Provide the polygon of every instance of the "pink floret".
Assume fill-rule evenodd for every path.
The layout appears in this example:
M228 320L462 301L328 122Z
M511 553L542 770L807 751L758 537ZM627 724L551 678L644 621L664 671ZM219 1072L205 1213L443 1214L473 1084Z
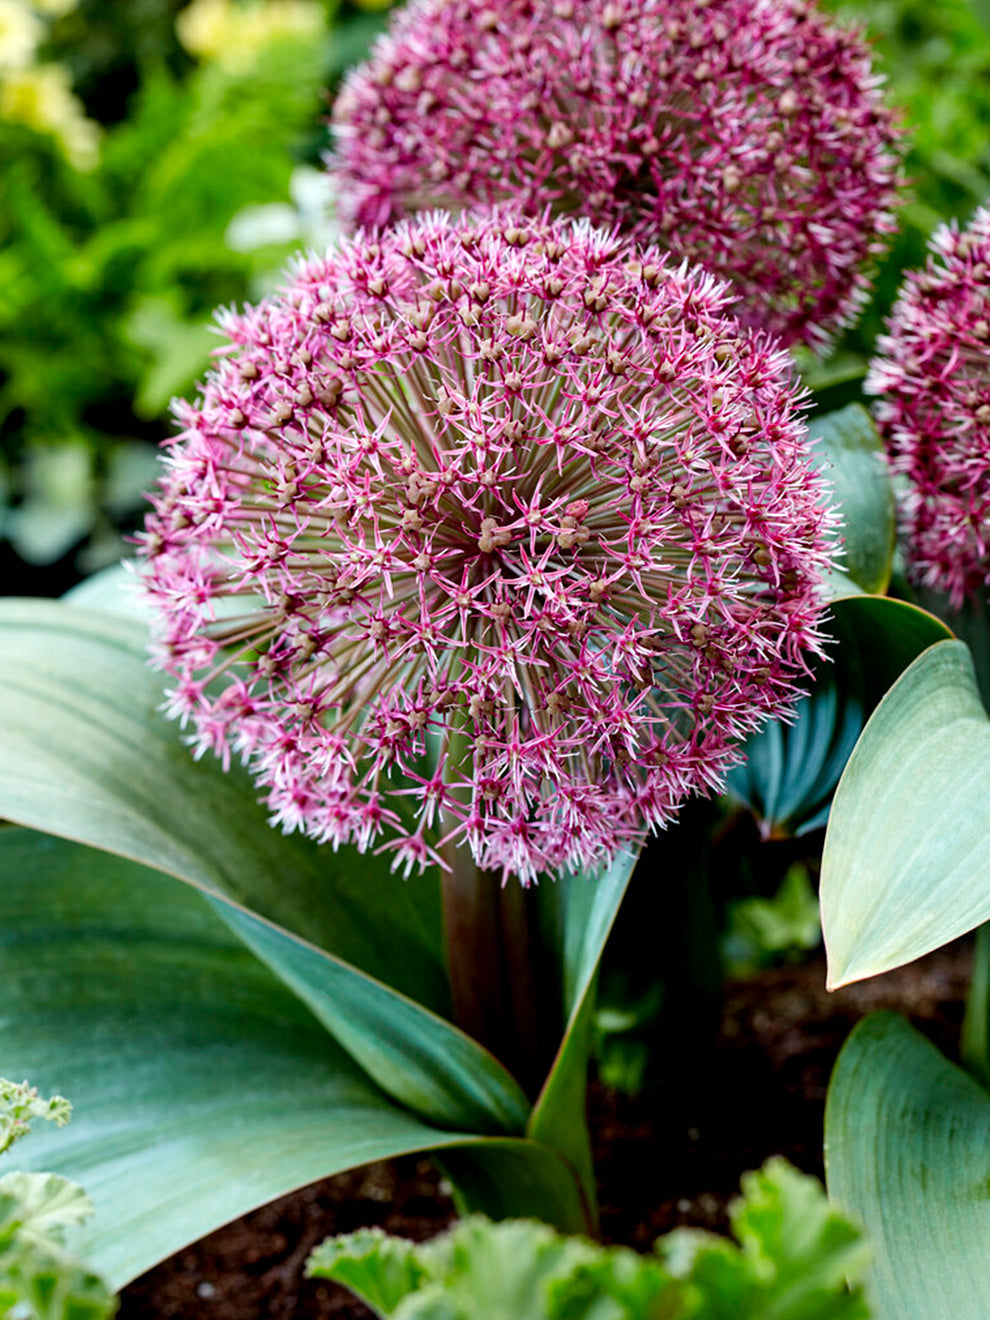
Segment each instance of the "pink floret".
M954 608L990 586L990 208L980 208L962 233L955 226L943 226L934 234L927 270L908 273L867 378L866 391L882 396L875 408L895 472L910 479L900 492L900 516L912 573L921 584L949 593Z
M300 265L281 295L221 319L230 343L194 405L180 405L184 433L173 442L143 540L160 663L176 681L168 711L192 725L196 752L242 756L266 791L275 823L331 843L393 849L397 867L436 865L445 846L468 846L480 864L530 881L540 872L597 865L670 818L689 795L717 790L745 735L791 706L809 654L819 650L827 522L799 414L801 400L782 349L726 314L727 290L711 276L628 246L584 223L535 221L497 212L479 220L425 216Z
M855 320L870 288L866 270L890 233L899 177L898 137L865 41L798 0L415 0L397 14L367 63L348 77L333 109L338 152L331 161L343 219L353 225L381 226L425 207L461 208L510 201L532 213L578 214L702 265L736 285L748 322L821 351L837 330Z

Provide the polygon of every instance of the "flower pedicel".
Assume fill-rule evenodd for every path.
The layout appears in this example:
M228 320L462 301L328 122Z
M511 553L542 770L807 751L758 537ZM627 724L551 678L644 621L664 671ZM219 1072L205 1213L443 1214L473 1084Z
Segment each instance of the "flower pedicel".
M438 861L440 847L469 846L479 865L531 881L540 871L596 864L674 813L687 796L717 788L741 737L791 704L806 652L819 649L826 521L784 352L726 314L727 290L712 276L630 248L583 222L542 222L496 213L478 220L426 216L301 265L281 295L221 320L231 342L195 405L178 405L182 422L143 538L161 662L176 681L169 710L193 725L196 750L248 760L278 823L335 844L394 847L404 869Z
M416 0L397 14L367 63L349 75L333 107L338 152L332 160L343 220L376 227L425 207L461 208L510 201L533 213L579 214L704 266L737 287L743 317L785 339L822 349L835 331L855 319L869 287L864 270L893 230L892 212L899 178L897 135L865 42L801 0Z

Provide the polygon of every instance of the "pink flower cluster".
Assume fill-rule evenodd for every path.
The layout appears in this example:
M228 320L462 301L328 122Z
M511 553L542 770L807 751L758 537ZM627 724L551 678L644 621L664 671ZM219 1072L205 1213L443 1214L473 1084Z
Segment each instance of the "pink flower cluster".
M396 16L366 65L349 75L333 109L338 152L332 161L343 219L353 225L382 226L419 209L440 205L454 210L510 200L530 213L578 214L702 265L736 286L747 322L821 350L835 331L855 319L870 287L863 271L890 232L900 170L894 128L864 41L823 18L804 0L415 0Z
M893 471L910 479L900 497L901 519L914 576L925 585L947 592L956 609L969 597L990 585L990 207L978 209L965 231L943 225L933 237L928 269L908 274L867 379L866 391L882 396L875 409L889 450Z
M175 679L170 713L192 722L196 749L249 760L278 823L334 844L393 847L403 867L436 863L443 843L467 843L480 865L531 880L541 871L596 863L670 816L687 795L717 787L741 737L790 705L806 651L818 649L826 523L784 352L726 315L727 290L711 276L631 248L581 222L526 220L499 211L477 221L426 216L301 265L282 294L222 321L231 342L195 405L180 405L182 424L143 538L161 662Z

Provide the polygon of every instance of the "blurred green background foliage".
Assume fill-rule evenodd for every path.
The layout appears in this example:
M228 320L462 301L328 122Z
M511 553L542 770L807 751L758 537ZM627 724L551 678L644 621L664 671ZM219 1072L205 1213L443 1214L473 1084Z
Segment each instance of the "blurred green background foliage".
M294 249L322 246L333 237L332 205L320 172L329 102L342 71L361 58L387 18L380 0L174 0L0 0L0 563L6 593L55 592L118 557L153 476L157 443L169 433L169 399L190 391L210 360L212 309L265 293ZM944 218L965 218L990 192L990 0L825 0L843 19L865 24L910 136L910 197L901 214L901 231L880 271L874 301L828 362L802 364L824 407L856 398L868 354L906 266L921 264L930 231Z
M154 470L157 443L169 432L169 398L190 390L210 360L212 309L264 293L293 249L326 244L333 229L320 164L330 91L345 67L360 57L385 19L381 12L313 0L198 0L186 5L169 0L0 1L0 530L7 593L60 587L120 556L120 533L135 521Z

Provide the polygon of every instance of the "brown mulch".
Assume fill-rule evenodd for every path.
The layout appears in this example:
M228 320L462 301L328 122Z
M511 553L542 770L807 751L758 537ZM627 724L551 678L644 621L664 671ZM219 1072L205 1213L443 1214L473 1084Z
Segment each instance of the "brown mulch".
M590 1113L599 1176L602 1238L646 1250L657 1235L684 1223L725 1231L727 1204L738 1189L739 1175L777 1153L820 1177L822 1119L828 1078L840 1046L857 1019L881 1007L904 1012L950 1056L956 1052L971 959L971 943L965 940L909 966L829 995L825 990L823 958L726 985L717 1046L699 1084L689 1059L669 1059L669 1073L634 1099L592 1086ZM411 1157L364 1167L315 1184L256 1211L187 1248L128 1286L122 1294L120 1320L364 1320L372 1314L336 1285L302 1278L308 1252L328 1235L371 1224L420 1241L442 1230L454 1216L447 1186L427 1159Z

